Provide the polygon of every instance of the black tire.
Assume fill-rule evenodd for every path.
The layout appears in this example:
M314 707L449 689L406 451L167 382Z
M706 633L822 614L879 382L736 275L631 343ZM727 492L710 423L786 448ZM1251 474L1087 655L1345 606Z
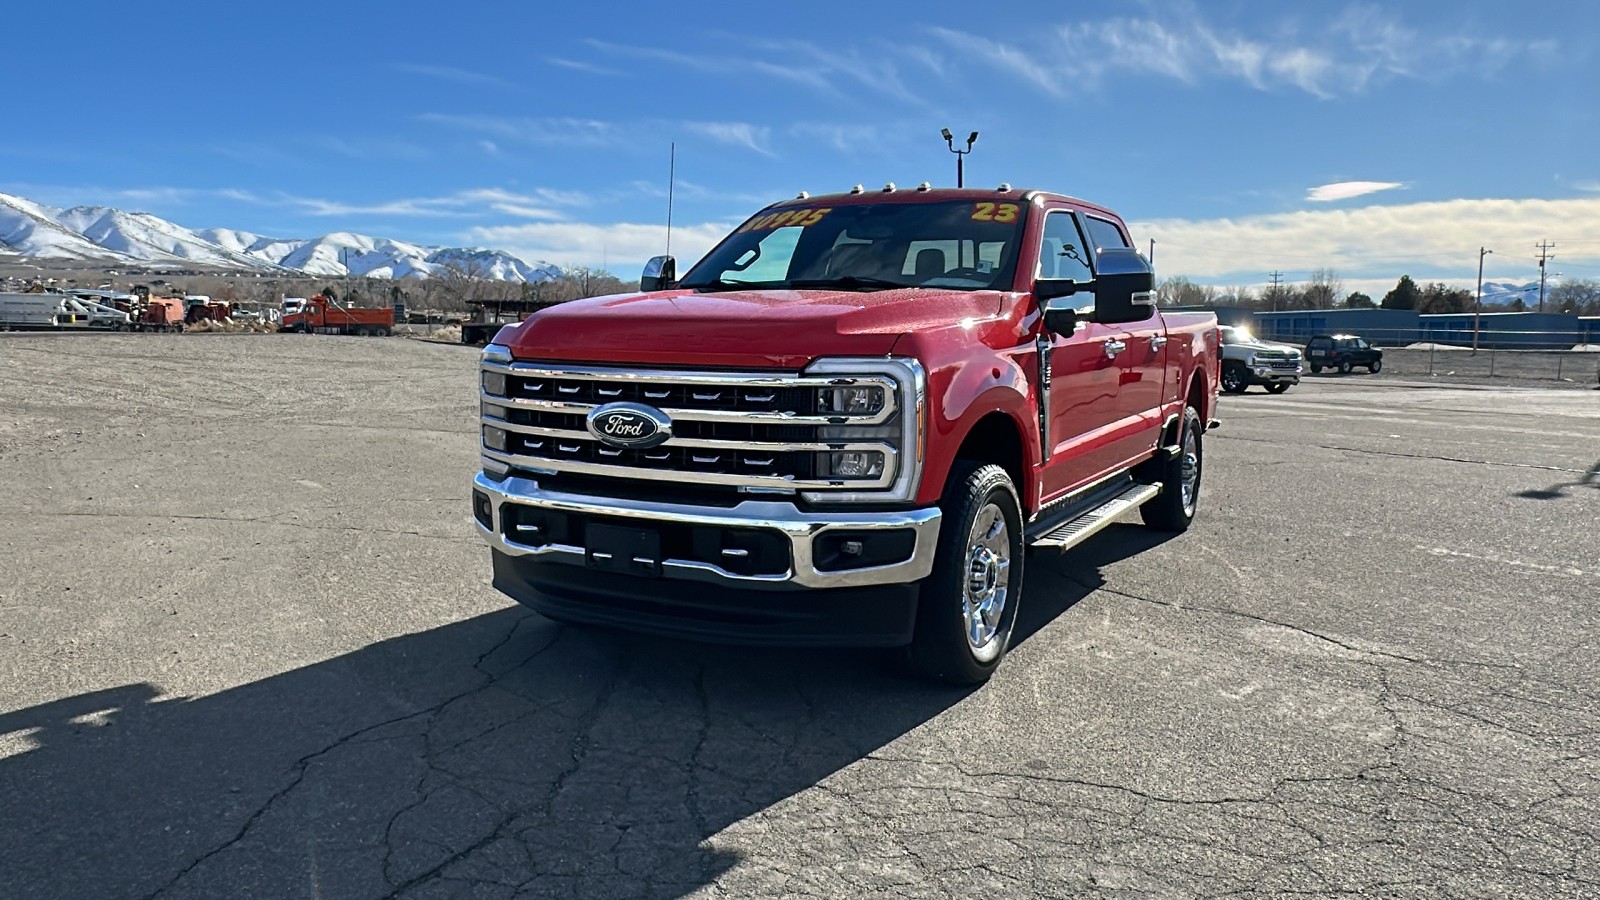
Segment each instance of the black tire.
M1180 454L1175 458L1160 461L1159 478L1162 490L1159 496L1143 505L1140 509L1142 519L1147 526L1164 531L1182 532L1189 527L1197 510L1199 493L1203 474L1203 429L1199 413L1192 407L1186 407L1179 436ZM1194 468L1189 499L1185 501L1183 488L1185 469L1192 451Z
M1338 364L1338 370L1341 375L1347 375L1352 371L1353 365L1348 361L1343 361Z
M1314 365L1310 367L1311 374L1321 374L1323 367L1319 365Z
M1017 491L1008 474L1000 466L958 460L947 481L941 505L943 514L933 572L922 584L912 643L908 649L911 664L921 675L950 684L974 685L986 682L1001 663L1009 646L1022 594L1024 545L1022 516ZM969 619L973 582L987 579L984 599L992 602L1001 588L1001 576L1005 580L994 623L975 609ZM991 530L983 544L974 543L985 521L996 512L993 522L1004 525L1005 531ZM1002 543L1010 559L1001 567L990 544ZM994 629L975 643L969 630ZM981 626L973 627L968 623L981 620ZM988 551L990 555L981 559L980 551Z
M1238 363L1230 362L1224 365L1221 377L1221 387L1224 392L1237 394L1244 393L1248 388L1249 384L1244 367Z
M1374 359L1368 367L1370 374L1375 374L1381 371L1382 365L1381 359Z
M1281 394L1287 391L1291 385L1287 382L1276 382L1265 385L1267 392L1274 394Z

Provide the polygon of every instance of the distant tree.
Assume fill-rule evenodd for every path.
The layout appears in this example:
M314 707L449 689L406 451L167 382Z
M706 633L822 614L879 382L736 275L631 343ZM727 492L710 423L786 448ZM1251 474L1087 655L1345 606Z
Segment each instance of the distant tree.
M1553 308L1561 312L1583 315L1600 315L1600 282L1593 279L1569 279L1563 281L1550 290L1549 299Z
M1194 284L1190 279L1182 276L1174 276L1166 279L1157 285L1156 297L1158 306L1168 307L1173 306L1208 305L1214 302L1217 292L1214 287Z
M1418 304L1421 298L1421 292L1409 275L1402 275L1395 288L1385 294L1381 302L1381 307L1385 309L1396 309L1413 310L1418 308Z
M1333 270L1326 268L1319 268L1311 273L1310 280L1303 290L1304 308L1320 310L1333 309L1336 305L1336 301L1343 288L1342 282Z
M1428 285L1422 292L1416 307L1420 312L1429 314L1467 312L1473 308L1474 293L1461 289L1452 288L1443 283L1436 282Z
M1357 291L1350 294L1345 300L1344 304L1346 308L1375 308L1377 304L1373 300L1370 296L1362 292Z

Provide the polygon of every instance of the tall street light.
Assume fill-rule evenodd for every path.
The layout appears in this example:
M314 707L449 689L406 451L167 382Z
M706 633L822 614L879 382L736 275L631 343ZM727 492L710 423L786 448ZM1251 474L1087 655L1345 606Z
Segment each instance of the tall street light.
M1484 257L1494 251L1480 247L1475 307L1473 347L1473 351L1475 355L1479 347L1479 336L1481 321L1482 282Z
M964 187L964 169L963 164L965 155L971 152L973 146L979 135L977 131L971 132L966 142L966 146L964 150L956 148L952 134L947 127L941 130L941 136L946 140L948 149L957 156L958 160L957 168L958 188Z

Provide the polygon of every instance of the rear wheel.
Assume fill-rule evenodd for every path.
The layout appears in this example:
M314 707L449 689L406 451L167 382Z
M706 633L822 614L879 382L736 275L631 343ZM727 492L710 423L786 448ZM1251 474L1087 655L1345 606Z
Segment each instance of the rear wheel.
M1225 365L1221 377L1221 388L1228 393L1242 393L1247 390L1248 384L1243 366L1237 363L1230 362Z
M1379 372L1382 367L1381 359L1374 359L1368 367L1369 369L1369 373L1375 374Z
M999 665L1009 646L1021 594L1023 569L1023 533L1020 506L1015 487L1006 472L996 465L961 461L952 470L941 505L944 513L933 571L921 587L913 641L908 651L913 665L923 675L952 684L971 685L985 682Z
M1266 390L1273 394L1281 394L1288 390L1290 386L1289 382L1277 382L1266 385Z
M1197 410L1192 406L1185 409L1179 440L1180 451L1176 457L1161 461L1159 474L1162 491L1157 497L1140 507L1141 517L1147 526L1168 531L1183 531L1188 528L1196 512L1203 467L1203 435L1201 419Z
M1324 368L1319 365L1314 365L1310 367L1311 374L1320 374Z

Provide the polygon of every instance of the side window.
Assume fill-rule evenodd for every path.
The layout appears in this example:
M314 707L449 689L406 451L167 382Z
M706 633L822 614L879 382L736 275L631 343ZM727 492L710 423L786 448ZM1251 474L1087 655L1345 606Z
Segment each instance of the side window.
M1369 344L1363 339L1356 339L1356 345L1357 349L1364 350L1369 349Z
M1052 211L1046 216L1037 267L1037 277L1044 279L1069 279L1082 283L1093 280L1092 271L1087 261L1086 243L1081 234L1073 214L1067 211ZM1093 294L1081 294L1058 302L1071 303L1074 309L1090 312L1093 308Z
M1116 248L1128 248L1130 245L1117 225L1107 220L1085 215L1084 220L1090 238L1095 249Z

